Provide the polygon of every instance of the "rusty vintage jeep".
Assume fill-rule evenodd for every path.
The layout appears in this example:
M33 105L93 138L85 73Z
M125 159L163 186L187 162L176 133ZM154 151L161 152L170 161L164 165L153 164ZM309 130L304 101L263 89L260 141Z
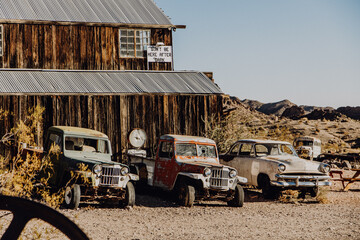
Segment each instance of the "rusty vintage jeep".
M242 207L244 199L244 193L240 184L246 183L246 179L237 175L237 171L233 168L220 164L216 145L214 141L208 138L178 135L164 135L160 137L155 158L149 158L137 155L133 152L128 154L132 171L140 176L139 183L149 187L156 187L170 191L175 191L178 196L180 205L191 207L195 201L217 199L225 201L231 206Z

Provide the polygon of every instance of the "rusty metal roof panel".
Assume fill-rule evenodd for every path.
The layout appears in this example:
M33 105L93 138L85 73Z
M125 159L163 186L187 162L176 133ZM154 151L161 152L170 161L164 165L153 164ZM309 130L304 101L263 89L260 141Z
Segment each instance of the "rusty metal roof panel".
M163 140L175 141L182 142L198 142L205 143L214 144L216 145L215 141L211 139L203 137L196 136L182 135L167 134L165 135L160 136L160 139Z
M45 21L70 22L108 23L140 24L159 25L172 25L170 20L160 8L158 8L153 0L69 0L0 0L0 19L9 20L22 20Z
M39 94L43 93L60 94L109 94L132 93L172 93L195 94L222 94L221 89L201 72L185 71L181 72L159 71L94 71L50 70L7 69L2 69L0 72L0 93L10 93Z

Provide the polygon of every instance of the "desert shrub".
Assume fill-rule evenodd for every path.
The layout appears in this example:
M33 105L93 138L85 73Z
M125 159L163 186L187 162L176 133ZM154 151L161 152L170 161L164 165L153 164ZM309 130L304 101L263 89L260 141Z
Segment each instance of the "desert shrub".
M204 136L208 138L212 139L216 142L218 146L219 152L226 152L233 143L237 140L241 138L248 138L252 136L254 131L255 131L255 127L249 126L253 119L249 117L242 115L235 110L230 114L226 117L222 119L218 118L213 115L208 118L204 120L205 124L205 129Z
M205 126L204 136L214 140L218 146L219 152L226 152L232 144L236 141L240 139L254 138L255 139L269 139L287 141L292 141L294 137L288 126L281 124L269 125L264 122L264 120L254 115L245 113L239 109L235 109L229 113L226 117L221 118L213 116L213 115L204 120Z
M1 163L0 168L1 175L0 180L0 194L22 197L31 199L36 198L40 198L44 202L53 207L58 207L62 200L62 192L51 193L49 189L49 179L51 178L53 171L53 165L50 159L49 155L42 157L40 153L33 151L25 152L23 148L24 144L32 146L38 146L40 137L42 138L41 128L43 119L42 116L45 108L38 106L28 110L27 118L24 121L20 120L10 132L1 138L1 144L8 145L13 145L17 147L17 154L11 160L9 156L0 156ZM59 148L53 146L50 150L53 156L58 156ZM4 116L0 120L6 119L8 113Z

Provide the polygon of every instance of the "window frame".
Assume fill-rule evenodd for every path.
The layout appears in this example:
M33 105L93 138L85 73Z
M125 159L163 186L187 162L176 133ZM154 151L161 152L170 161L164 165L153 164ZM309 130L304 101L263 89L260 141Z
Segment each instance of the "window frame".
M119 58L143 58L143 59L147 57L146 55L147 47L151 45L151 30L149 29L134 29L120 28L119 31ZM125 51L128 53L126 55L122 55L122 48L121 46L125 44L128 45L133 45L133 49L132 50L134 54L133 56L129 56L128 54L129 48L127 47ZM121 41L122 35L122 31L126 31L127 32L126 36L122 36L127 38L127 42L125 43ZM128 33L130 32L133 31L134 36L129 36ZM143 55L144 56L138 56L138 52L142 51ZM129 38L133 38L133 43L129 42L128 41ZM137 45L139 45L140 43L141 50L137 50ZM144 32L147 32L147 36L144 37ZM137 39L141 39L139 41L141 42L137 43ZM138 35L137 33L139 33L139 37ZM146 39L146 41L143 40Z
M0 24L0 57L3 57L4 48L3 47L4 43L3 45L3 38L4 32L3 28L4 30L3 24Z

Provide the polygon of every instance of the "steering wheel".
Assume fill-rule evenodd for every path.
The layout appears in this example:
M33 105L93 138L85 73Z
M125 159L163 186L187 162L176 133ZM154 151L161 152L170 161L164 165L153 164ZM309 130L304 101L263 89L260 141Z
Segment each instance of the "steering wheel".
M9 226L4 234L1 238L1 240L7 240L18 239L20 235L24 229L26 224L33 219L39 219L50 224L65 234L68 238L72 239L85 240L90 240L87 236L78 226L65 216L57 211L45 205L25 199L20 198L16 197L6 196L0 195L0 210L12 211L13 218Z

